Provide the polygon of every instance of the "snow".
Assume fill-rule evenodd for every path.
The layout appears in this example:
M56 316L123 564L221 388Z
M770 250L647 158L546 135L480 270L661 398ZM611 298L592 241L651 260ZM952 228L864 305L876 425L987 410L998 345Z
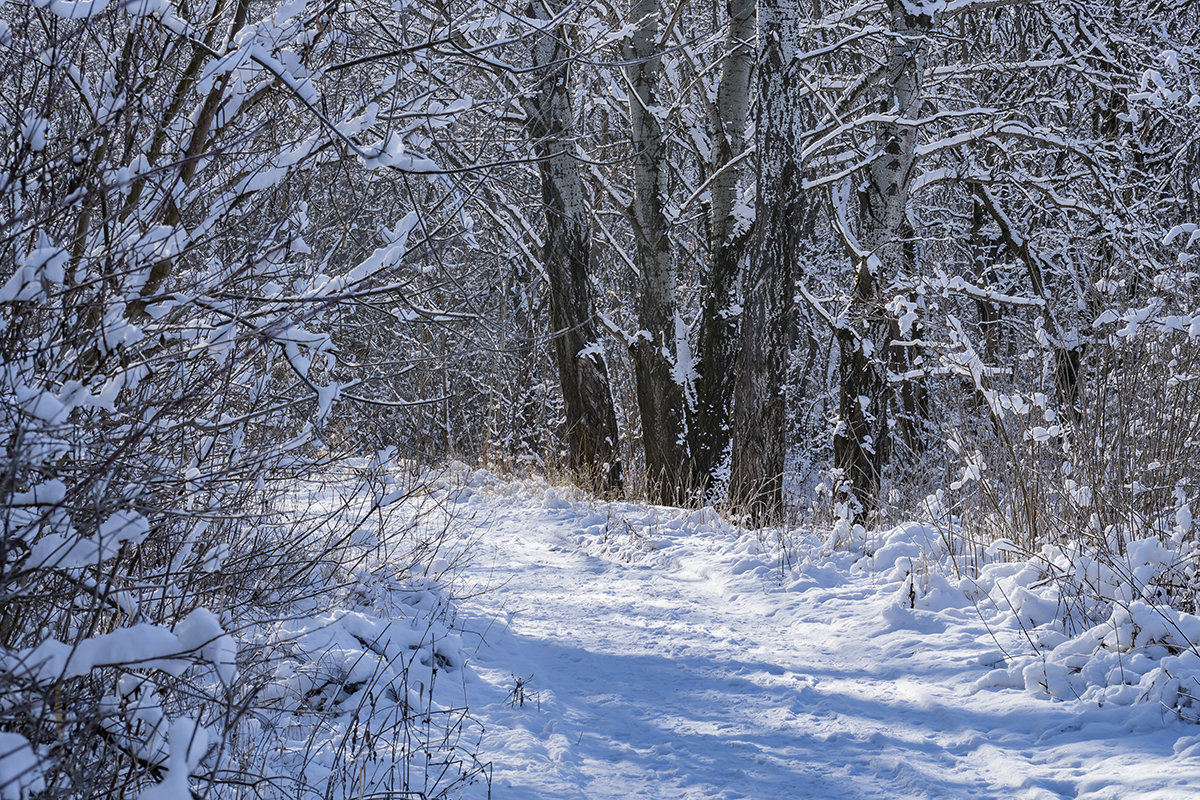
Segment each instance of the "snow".
M21 409L30 416L52 425L59 423L67 415L67 410L55 395L49 392L25 386L17 385L14 392L15 397Z
M0 290L0 302L13 302L38 300L42 295L43 283L56 284L62 283L64 276L64 269L69 257L65 250L50 245L42 236L42 245L24 256L23 264L18 267Z
M42 770L32 748L27 740L19 734L8 732L0 732L0 800L22 800L30 792L38 792L45 788Z
M233 638L226 634L217 616L207 609L198 608L190 612L172 631L178 638L180 649L184 651L197 651L205 660L214 665L218 676L225 686L232 686L236 675L236 660L237 648Z
M187 717L181 717L174 720L171 724L169 736L169 752L165 775L162 781L139 794L139 800L189 800L193 796L190 788L188 779L191 773L199 764L206 752L209 738L207 731L194 720Z
M118 511L101 523L97 537L83 537L71 531L64 534L52 533L43 535L33 546L29 555L28 568L70 569L102 563L116 555L124 543L137 544L144 540L149 533L149 523L143 516L131 511Z
M76 3L69 0L39 0L34 4L40 8L46 8L56 15L69 19L88 19L104 13L108 7L108 0L80 0Z
M741 195L732 207L730 212L734 222L731 232L731 236L740 236L749 231L755 219L756 213L753 197L748 192Z
M86 675L98 667L116 665L158 669L170 675L179 675L193 662L190 654L195 653L214 666L219 677L226 686L231 685L236 674L236 645L212 612L201 608L192 611L170 631L155 625L140 623L68 644L50 638L31 648L3 654L0 665L6 672L44 681L50 681Z
M672 379L678 384L685 387L693 387L698 377L695 363L689 342L688 327L679 313L675 312L674 317L675 353L672 363ZM686 389L690 394L691 389Z
M424 796L455 796L456 784L478 780L482 770L455 748L454 736L472 733L463 702L463 643L459 634L443 623L447 602L435 581L398 581L386 575L362 573L346 607L310 615L300 614L267 633L260 642L281 654L258 699L271 711L260 726L249 732L251 769L261 770L265 754L268 772L288 776L278 797L344 797L383 796L401 789L426 792ZM365 735L361 748L350 743Z
M509 800L635 798L1184 798L1200 785L1200 731L1158 703L1134 701L1169 670L1173 675L1200 674L1200 656L1188 651L1161 659L1124 657L1125 678L1101 675L1088 697L1045 691L1043 684L1081 682L1080 673L1054 663L1070 651L1077 663L1114 667L1117 652L1098 648L1101 630L1073 638L1043 630L1053 658L1005 659L1029 644L1010 609L996 607L997 585L1023 589L1018 611L1046 626L1057 610L1034 563L993 562L978 582L946 573L945 538L937 528L913 522L880 534L857 527L835 551L818 535L793 533L789 558L781 558L776 532L761 534L736 528L710 510L692 511L592 501L571 490L501 481L479 473L452 497L482 536L471 567L457 578L459 589L487 588L460 608L459 625L469 632L465 686L472 714L485 727L480 758L493 764L492 796ZM1200 620L1179 614L1164 623L1158 609L1134 604L1132 620L1161 641ZM1013 557L1013 544L994 548L996 557Z
M589 358L593 358L599 363L603 363L605 352L603 346L600 342L593 341L588 343L580 349L576 356L580 360Z
M1119 563L1081 545L1026 550L1004 538L966 552L940 497L929 499L929 517L874 531L841 520L835 531L747 531L708 508L688 510L592 499L580 491L456 466L446 475L395 471L395 447L385 447L357 471L296 494L297 507L394 502L394 525L423 541L415 524L449 532L433 552L364 528L343 534L366 558L331 589L329 574L315 571L308 596L282 618L246 626L199 607L168 628L141 623L67 644L53 640L7 655L0 670L46 683L120 665L119 708L146 733L138 752L163 768L162 781L139 792L141 800L188 797L211 767L271 776L285 797L362 797L410 789L430 796L518 800L879 798L1186 798L1200 785L1200 650L1200 617L1156 603L1153 587L1166 584L1189 555L1187 491L1180 490L1174 537L1128 537ZM231 750L209 718L164 706L160 687L186 676L211 675L218 692L253 683L261 688ZM0 800L23 800L41 780L34 749L20 734L0 733ZM122 542L141 542L150 524L135 511L118 511L98 523L94 540L70 535L98 559ZM59 496L61 488L49 482L29 489L30 504ZM1062 627L1063 605L1081 606L1073 628ZM271 655L248 670L236 662L255 652ZM60 570L79 564L72 543ZM199 548L206 530L198 525L188 540ZM414 484L430 493L415 501Z

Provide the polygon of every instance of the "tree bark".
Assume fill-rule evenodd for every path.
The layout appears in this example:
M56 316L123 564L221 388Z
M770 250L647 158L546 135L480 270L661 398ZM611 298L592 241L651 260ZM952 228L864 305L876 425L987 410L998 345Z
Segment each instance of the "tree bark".
M617 425L607 369L599 339L590 276L591 232L578 162L570 152L574 126L570 97L569 55L561 29L540 32L533 46L533 61L540 79L537 93L527 101L528 128L538 156L547 231L541 254L548 279L555 359L564 402L570 467L580 481L600 491L613 492L622 489L622 471L617 444ZM531 15L546 20L559 9L535 4Z
M748 255L751 221L736 207L745 170L733 162L745 152L745 139L752 88L750 84L755 58L753 42L756 22L755 0L727 0L728 27L712 125L714 131L710 189L711 199L710 260L704 294L697 349L699 357L695 387L695 399L688 425L693 477L697 483L710 486L730 439L729 411L734 387L739 343L739 282Z
M679 504L687 498L689 482L683 383L688 377L679 373L677 356L679 336L686 335L678 315L676 295L676 275L664 206L666 187L665 141L654 84L659 68L658 46L659 12L656 0L634 0L630 10L635 26L627 51L631 63L627 68L633 158L634 198L630 217L634 233L639 280L638 315L640 329L630 346L634 367L645 457L648 496L654 503Z
M788 359L789 317L793 309L793 275L799 260L805 218L800 157L801 105L798 94L800 84L793 72L798 46L799 16L796 0L758 0L758 77L756 139L756 218L750 264L745 285L745 298L734 397L734 419L730 487L731 500L746 509L758 523L777 520L782 512L782 481L785 451L785 406L782 388Z

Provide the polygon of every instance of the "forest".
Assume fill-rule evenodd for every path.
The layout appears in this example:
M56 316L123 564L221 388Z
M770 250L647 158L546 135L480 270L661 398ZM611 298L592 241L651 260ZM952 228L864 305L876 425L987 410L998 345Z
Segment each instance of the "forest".
M1003 599L1021 625L1055 627L1033 650L1092 635L1092 651L1195 659L1139 696L1181 721L1200 715L1200 573L1191 504L1200 498L1200 10L1192 0L528 0L0 0L0 751L0 798L469 797L490 775L468 703L434 693L435 677L465 670L453 608L472 592L449 578L477 552L488 525L464 520L453 497L475 474L551 483L575 499L711 515L759 547L782 575L796 567L802 532L820 532L822 552L874 557L909 522L939 531L915 551L964 581L1019 563L1033 565L1021 591L1053 587L1046 619L1022 617L1020 596ZM657 535L610 516L596 547L612 548L611 530L650 550ZM911 610L939 582L906 551ZM1061 699L1088 694L1083 684L1057 689L1048 675L1021 685ZM403 633L377 606L386 594L412 616ZM305 773L327 748L344 773ZM269 744L289 724L305 730L293 749ZM332 652L360 654L328 676ZM324 613L341 639L320 640ZM508 707L526 706L520 679ZM1094 635L1101 622L1130 635Z

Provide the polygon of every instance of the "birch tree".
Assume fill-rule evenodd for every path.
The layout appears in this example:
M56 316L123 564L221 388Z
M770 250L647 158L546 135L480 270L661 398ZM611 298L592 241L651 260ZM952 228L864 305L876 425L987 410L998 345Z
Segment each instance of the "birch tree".
M800 137L802 126L800 83L797 74L800 22L797 3L787 0L759 0L757 8L756 189L756 217L750 267L746 279L745 298L735 390L730 496L760 520L774 519L781 513L785 446L785 410L782 389L789 349L788 323L793 304L793 274L800 259L804 214Z
M754 89L751 84L757 52L753 43L756 24L756 12L754 0L730 0L725 4L727 23L715 101L709 113L711 134L709 255L697 341L695 398L689 418L691 472L697 484L711 484L729 443L731 428L729 415L736 376L741 288L751 237L753 211L741 194L746 190L747 132Z
M632 337L630 348L633 359L649 496L656 502L679 504L686 496L688 457L683 384L685 379L677 358L681 342L686 344L686 331L678 310L675 264L665 207L667 188L666 137L655 85L661 62L659 51L660 11L657 0L635 0L630 9L633 26L626 49L629 64L625 73L628 88L634 194L630 215L638 270L637 317L640 328Z
M888 0L887 9L891 35L880 85L875 89L877 110L873 153L857 198L857 233L842 229L854 262L854 279L848 307L838 325L841 376L839 421L834 446L834 466L842 472L863 514L876 510L883 466L890 448L888 353L892 338L893 320L887 309L885 291L897 273L902 255L901 232L904 228L915 165L918 127L914 124L920 112L926 36L932 24L932 12L899 0Z
M570 101L570 51L565 41L566 27L561 24L540 33L534 43L532 57L540 81L534 97L525 104L529 128L538 154L543 206L548 227L541 251L550 291L550 314L555 360L564 402L571 467L580 477L603 491L620 490L622 483L616 420L603 349L600 340L591 285L591 218L586 207L579 163L573 151L573 112ZM534 4L530 15L543 20L551 20L563 10L552 4Z

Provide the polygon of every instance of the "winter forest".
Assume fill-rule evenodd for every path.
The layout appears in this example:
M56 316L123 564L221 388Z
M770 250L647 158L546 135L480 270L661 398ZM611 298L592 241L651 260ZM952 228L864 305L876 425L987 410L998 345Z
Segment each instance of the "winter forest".
M1200 554L1192 514L1200 483L1200 4L1186 0L520 0L0 0L0 687L0 798L192 798L1185 798L1200 792Z

